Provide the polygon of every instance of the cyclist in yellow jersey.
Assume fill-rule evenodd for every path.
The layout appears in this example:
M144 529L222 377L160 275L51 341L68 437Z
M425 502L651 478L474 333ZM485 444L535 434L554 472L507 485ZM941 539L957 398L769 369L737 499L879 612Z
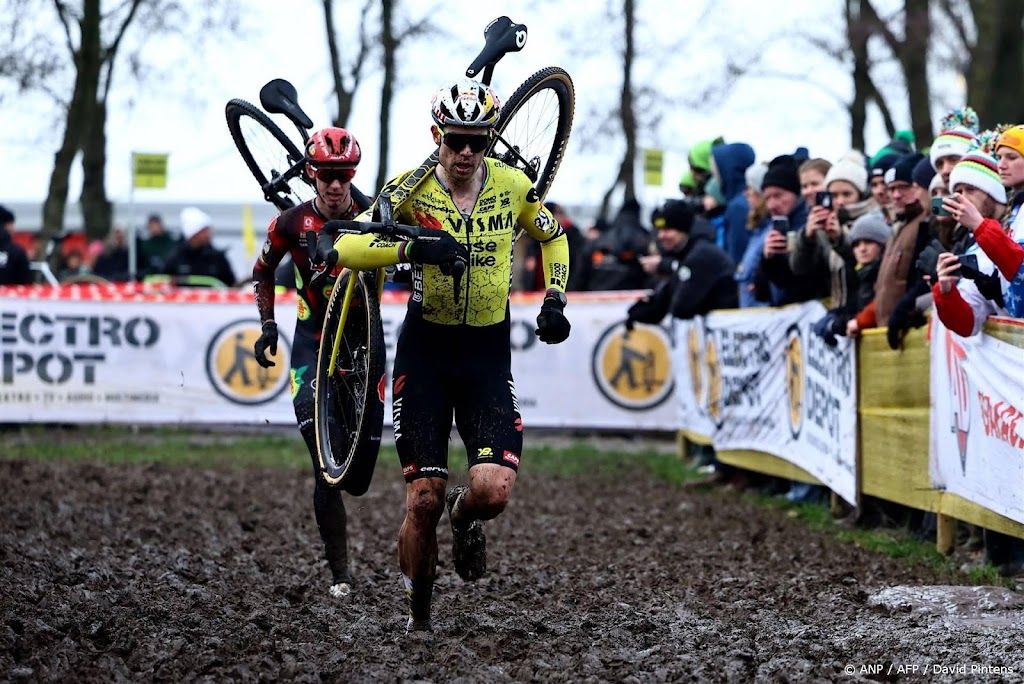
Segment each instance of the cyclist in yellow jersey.
M413 290L398 344L393 374L393 413L396 444L407 485L406 515L399 534L399 558L410 609L409 630L430 630L430 604L437 560L436 526L447 503L453 534L453 566L464 580L476 580L486 569L485 539L481 522L495 517L506 507L522 455L522 424L510 369L509 299L513 241L517 227L541 243L547 291L537 319L537 336L547 344L566 340L571 327L563 312L569 265L567 239L550 212L543 206L526 174L485 156L501 105L490 87L465 78L440 90L434 98L432 136L439 149L439 165L394 211L395 221L443 230L441 240L408 242L365 235L343 235L335 244L342 264L360 270L398 263L412 263ZM469 486L453 487L446 495L448 442L453 418L468 452ZM437 264L449 264L455 257L467 261L458 302L453 297L453 278ZM380 195L387 195L404 180L405 174L390 182Z

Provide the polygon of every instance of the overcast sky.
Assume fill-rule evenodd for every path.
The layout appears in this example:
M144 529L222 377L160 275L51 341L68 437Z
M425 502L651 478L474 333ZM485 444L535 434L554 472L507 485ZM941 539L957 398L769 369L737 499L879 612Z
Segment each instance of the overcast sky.
M751 143L762 161L805 144L814 155L836 159L848 149L848 119L842 103L851 93L849 77L840 66L812 53L792 37L800 29L841 36L840 0L779 2L720 0L709 15L697 1L639 0L641 26L636 80L663 94L666 102L699 92L722 78L727 56L747 57L772 38L752 62L760 76L741 79L726 96L700 108L666 106L659 126L643 133L642 145L665 148L665 186L647 193L649 202L673 193L684 164L686 148L697 140L714 135ZM257 102L260 85L274 77L286 77L298 87L301 103L318 125L328 124L330 81L320 2L315 0L245 2L243 39L216 40L199 54L185 54L180 42L153 40L146 56L168 67L159 81L138 86L121 71L108 122L108 195L117 202L129 197L129 162L131 150L170 153L169 184L166 190L137 191L135 200L261 201L258 191L233 146L223 119L224 103L234 96ZM620 83L614 27L605 20L603 2L433 2L405 0L411 16L433 6L435 20L447 28L452 37L422 42L401 54L400 90L393 110L391 172L418 164L429 150L429 101L436 87L460 75L481 46L483 27L502 13L529 26L529 39L524 51L507 56L497 69L494 84L504 98L531 72L548 65L561 65L575 78L577 96L575 133L590 131L591 147L581 148L582 134L575 137L549 198L584 205L597 204L614 175L623 144L616 134L594 134L595 114L615 100ZM42 96L5 99L0 134L0 199L41 200L45 197L53 154L59 141L52 104ZM372 74L358 94L349 127L362 142L364 157L357 181L368 187L375 180L379 74ZM879 121L871 121L868 147L877 148L887 140ZM74 172L70 200L77 200L81 172ZM339 11L353 11L357 2L339 2Z

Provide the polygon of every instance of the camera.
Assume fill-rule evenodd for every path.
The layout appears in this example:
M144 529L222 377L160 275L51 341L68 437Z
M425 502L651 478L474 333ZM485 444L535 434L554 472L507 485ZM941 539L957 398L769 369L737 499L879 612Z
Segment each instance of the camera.
M831 210L833 205L833 198L831 192L827 191L820 191L815 194L815 205Z
M941 217L946 217L950 216L949 212L945 208L943 204L944 197L933 197L931 200L931 211L934 216Z

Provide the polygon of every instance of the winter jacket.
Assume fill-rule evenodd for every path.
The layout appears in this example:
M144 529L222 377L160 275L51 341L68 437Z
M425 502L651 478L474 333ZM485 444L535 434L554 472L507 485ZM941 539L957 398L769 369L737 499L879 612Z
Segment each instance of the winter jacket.
M32 280L28 256L24 249L14 241L5 228L0 225L0 285L16 285L31 284Z
M755 155L753 148L746 143L731 143L712 147L712 153L719 176L721 189L726 201L723 217L724 239L724 249L735 263L739 263L743 256L751 234L747 228L747 217L750 209L745 196L746 183L745 176L746 169L754 163Z
M668 312L675 318L688 319L719 309L736 308L738 304L737 291L734 279L735 265L725 252L716 246L704 233L692 233L683 248L672 256L675 264L674 275L659 284L651 295L637 302L629 310L627 320L653 324L659 323Z

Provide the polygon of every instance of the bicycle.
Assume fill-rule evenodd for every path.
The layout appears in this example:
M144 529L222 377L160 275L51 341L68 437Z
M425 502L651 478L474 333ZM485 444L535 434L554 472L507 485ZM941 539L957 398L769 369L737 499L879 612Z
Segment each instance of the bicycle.
M353 463L375 463L382 428L384 388L384 351L379 302L384 280L383 268L367 274L349 271L339 274L325 312L314 390L315 430L322 477L330 485L359 490L369 484L367 477L353 484L345 482ZM515 90L502 109L487 155L524 172L532 181L540 202L547 195L564 155L574 112L574 91L570 74L558 67L547 67L532 74ZM226 111L233 138L268 201L285 210L312 187L304 174L305 159L294 144L264 113L242 100L231 100ZM437 149L400 184L388 193L379 196L373 224L343 226L342 230L368 232L406 239L431 239L424 229L394 223L393 208L400 206L428 175L439 161ZM496 65L508 52L518 52L526 45L527 27L504 16L492 21L484 30L485 45L465 73L489 85ZM268 83L260 92L261 103L268 112L283 114L297 127L304 143L313 123L298 106L295 88L280 79ZM252 119L264 132L250 137L276 141L276 148L260 159L270 159L263 165L254 155L241 126L244 116ZM325 254L327 245L318 238L319 246L309 248ZM453 270L455 289L460 277L456 266Z

